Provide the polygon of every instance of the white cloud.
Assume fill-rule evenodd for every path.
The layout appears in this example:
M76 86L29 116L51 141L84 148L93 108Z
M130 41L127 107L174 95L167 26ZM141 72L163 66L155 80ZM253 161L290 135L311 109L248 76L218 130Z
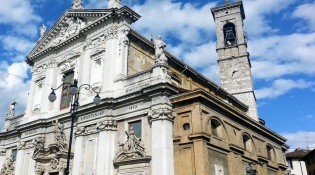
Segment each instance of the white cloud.
M26 38L18 37L7 35L5 36L0 36L1 42L3 46L3 49L12 54L12 52L16 54L13 55L26 55L35 45L35 43L31 41ZM20 59L19 61L21 61Z
M214 23L212 19L211 13L209 9L216 4L212 3L208 3L200 7L196 4L178 2L174 2L169 0L155 1L157 0L148 0L143 4L139 5L135 5L131 8L139 13L142 17L134 26L135 29L146 36L149 37L151 33L155 35L161 35L164 39L170 36L176 38L180 43L185 41L185 44L200 44L210 41L206 41L205 38L210 38L210 32L214 30Z
M299 18L303 19L304 20L308 23L310 29L314 31L315 29L315 20L314 16L315 6L315 2L311 3L309 3L303 4L297 7L292 14L292 17Z
M253 77L257 79L271 79L278 78L285 75L300 74L304 74L313 75L315 72L315 61L314 57L313 50L315 50L315 31L314 33L304 34L295 34L279 36L262 37L254 39L249 42L249 51L251 55L252 62L253 68L252 66Z
M11 0L7 1L3 1L1 2L0 11L0 23L8 24L9 23L16 23L25 24L31 21L41 21L41 19L39 16L35 15L34 10L31 4L31 1L27 0Z
M292 4L297 0L244 0L244 8L247 19L245 21L245 26L247 33L253 36L259 35L265 33L273 33L279 30L274 28L270 25L270 21L267 20L267 15L278 13L283 10L287 8L287 7Z
M315 149L315 131L297 131L299 132L294 132L282 133L281 135L287 139L287 143L290 147L290 150L288 151L292 151L296 149L297 148L299 148L306 149L308 145L309 149Z
M284 94L288 92L293 89L297 88L300 89L309 88L315 85L315 82L306 82L306 81L301 79L296 81L287 79L276 79L270 87L266 87L255 91L255 92L257 99L270 98L274 98Z
M26 107L28 95L28 91L30 83L19 77L0 72L0 94L1 98L0 109L0 118L1 116L0 124L1 128L2 128L5 116L8 111L8 107L14 98L18 103L16 107L16 115L24 113L24 111ZM6 63L2 63L5 65L0 69L6 72L23 77L27 77L27 73L29 69L28 65L24 62L17 62L9 66L8 67ZM5 69L1 69L5 67L7 68Z

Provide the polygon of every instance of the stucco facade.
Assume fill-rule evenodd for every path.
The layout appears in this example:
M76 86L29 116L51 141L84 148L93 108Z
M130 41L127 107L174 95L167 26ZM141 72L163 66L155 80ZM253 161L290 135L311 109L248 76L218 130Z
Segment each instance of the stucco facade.
M55 90L57 100L51 104L47 98L51 91L50 87L56 88L64 82L72 83L74 79L78 80L79 85L90 84L91 88L81 88L79 101L80 107L76 112L74 137L71 153L71 174L76 175L178 175L187 174L243 175L250 164L259 174L278 175L285 173L286 166L284 151L288 148L284 138L264 126L264 121L258 119L250 73L250 68L245 44L240 45L237 53L238 61L234 64L244 65L244 75L238 78L243 81L238 86L234 85L235 81L224 77L231 70L226 66L229 53L234 53L235 47L226 49L218 49L221 78L223 87L217 85L166 51L157 54L156 40L148 40L132 29L131 24L137 21L141 16L126 6L121 7L116 1L110 1L108 9L83 9L80 4L66 11L47 33L43 28L42 34L36 45L28 55L26 60L32 68L32 78L27 108L24 115L14 115L14 102L6 118L5 125L0 134L0 156L1 174L30 175L47 175L64 174L69 137L70 121L68 85ZM97 106L92 103L95 94L92 90L97 91L102 100ZM219 30L221 24L218 24L218 42L222 39ZM243 18L238 18L240 25ZM242 6L237 2L236 7Z

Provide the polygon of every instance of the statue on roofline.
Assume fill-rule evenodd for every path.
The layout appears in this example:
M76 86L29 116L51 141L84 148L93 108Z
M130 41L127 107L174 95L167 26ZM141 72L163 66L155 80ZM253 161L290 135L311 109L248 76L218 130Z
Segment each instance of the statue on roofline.
M155 62L158 63L167 63L167 58L164 53L164 49L166 46L166 45L163 40L162 42L161 36L158 36L158 39L154 40L153 37L152 33L151 36L151 40L154 45L155 51L155 60L156 58Z
M46 33L46 29L47 29L45 25L44 24L39 28L40 32L40 38L42 38Z
M82 9L83 8L82 5L82 0L73 0L72 5L72 9Z
M9 107L9 110L7 114L6 115L7 118L10 118L15 116L15 106L17 103L15 100L15 98Z

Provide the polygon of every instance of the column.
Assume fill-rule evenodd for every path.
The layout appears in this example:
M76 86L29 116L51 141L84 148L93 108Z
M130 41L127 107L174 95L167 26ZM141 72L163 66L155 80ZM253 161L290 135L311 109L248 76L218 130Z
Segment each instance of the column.
M83 136L77 136L75 139L75 143L74 148L75 152L74 153L73 163L72 172L73 170L72 175L79 175L80 171L81 166L82 167L81 163L82 157L82 146Z
M25 150L22 149L17 151L16 160L15 171L15 175L23 175L23 171L22 173L23 167L23 162L24 158Z
M152 175L174 175L174 163L173 140L173 120L176 114L168 105L167 107L150 110L148 115L149 119L152 123L152 140L151 142L152 146Z
M99 132L98 150L97 161L96 174L105 175L114 175L114 171L113 160L115 156L116 151L115 149L116 139L117 123L115 120L109 119L104 120L106 121L102 121L98 128L102 130L103 131ZM105 126L104 123L110 123ZM108 121L110 120L113 122L105 122Z

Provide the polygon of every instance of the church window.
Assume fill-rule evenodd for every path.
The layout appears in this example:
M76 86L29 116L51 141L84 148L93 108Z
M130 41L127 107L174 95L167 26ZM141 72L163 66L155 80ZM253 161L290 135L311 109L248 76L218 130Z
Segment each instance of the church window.
M137 121L129 122L129 126L128 130L129 128L129 133L133 130L135 136L139 138L143 137L142 136L142 124L141 120L139 120Z
M17 154L17 150L15 149L13 150L12 151L12 155L14 163L16 160Z
M222 125L221 123L214 119L211 119L211 127L212 135L222 138L223 131L221 130L223 130Z
M252 142L251 138L247 135L243 135L243 141L244 149L248 151L252 151Z
M186 130L190 130L190 124L189 123L185 123L183 126L183 129Z
M273 160L274 154L274 152L272 151L274 151L272 147L268 145L266 147L267 153L267 157L269 160Z
M65 84L62 89L61 99L60 108L60 109L64 109L69 107L71 102L72 96L70 93L70 86L69 84ZM63 83L73 83L74 73L75 72L70 72L66 74L65 74L63 79Z
M227 47L232 46L237 44L236 35L235 25L232 23L228 23L224 25L223 30L224 34L224 38L225 46Z

